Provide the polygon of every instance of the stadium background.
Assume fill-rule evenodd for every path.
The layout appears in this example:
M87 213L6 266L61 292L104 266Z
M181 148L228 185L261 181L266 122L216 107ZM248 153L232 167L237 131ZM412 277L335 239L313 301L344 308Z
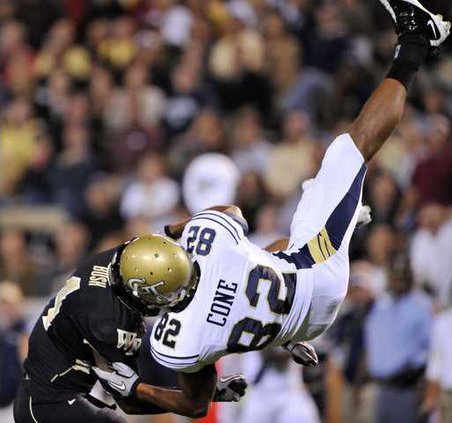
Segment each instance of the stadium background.
M13 396L26 336L42 306L61 285L74 266L91 252L103 249L136 235L161 230L164 224L183 217L206 202L229 197L242 208L251 228L251 239L262 246L286 234L303 182L315 174L328 143L345 130L387 69L396 41L390 17L376 0L234 0L228 1L210 0L1 0L0 5L0 282L0 422L12 421L8 404ZM405 345L403 354L415 356L422 369L427 364L427 375L405 389L418 391L423 410L439 418L440 403L452 406L452 358L437 353L452 336L450 312L452 277L452 166L451 143L452 91L452 42L447 42L442 59L420 73L414 85L403 122L371 164L365 186L365 202L373 207L373 223L355 233L351 254L353 260L350 293L338 323L316 344L323 363L318 369L305 371L303 386L300 369L273 365L266 383L251 384L250 392L260 392L240 406L221 407L210 418L225 422L258 420L243 417L247 406L266 411L275 395L272 381L292 404L315 400L323 422L371 422L378 408L375 392L379 384L367 359L376 345L365 340L371 311L387 294L389 262L396 252L408 251L416 291L430 306L420 323L426 330L425 339ZM244 370L254 383L263 359L259 355L224 361L223 370ZM399 352L388 325L374 330L389 352L388 360ZM452 8L449 0L430 0L427 6L451 18ZM187 173L191 161L206 153L221 153L231 159L207 156ZM176 421L172 416L138 421ZM315 413L300 421L316 422ZM267 363L276 363L279 357L265 357ZM285 422L282 412L271 421ZM433 393L438 385L443 396ZM416 331L402 335L416 337ZM410 330L409 323L399 330Z

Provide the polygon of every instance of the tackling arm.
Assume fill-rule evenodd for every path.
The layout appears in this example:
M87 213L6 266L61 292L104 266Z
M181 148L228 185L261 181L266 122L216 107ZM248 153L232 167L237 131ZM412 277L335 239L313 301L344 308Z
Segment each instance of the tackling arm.
M104 385L110 392L115 390L115 398L120 395L119 405L126 412L132 414L155 414L167 412L172 412L192 418L197 418L206 415L210 402L214 399L215 389L217 393L215 396L217 401L237 401L245 394L246 382L240 374L225 378L219 378L220 382L217 386L217 375L214 365L206 366L197 372L188 374L179 373L178 380L181 389L162 388L144 383L133 369L122 363L116 362L111 365L111 371L103 370L97 367L92 368Z
M93 368L105 389L114 394L115 401L126 414L159 414L171 412L193 418L203 417L207 412L208 407L214 396L217 379L217 375L214 365L206 366L198 372L189 374L180 373L178 377L180 389L163 388L143 383L133 368L122 362L114 362L110 365L108 361L90 344L96 364Z
M198 372L190 374L179 373L179 383L182 390L176 390L160 388L142 383L138 384L136 391L137 398L142 400L151 402L160 406L172 412L192 418L200 418L207 414L209 404L212 401L216 385L217 377L216 371L214 365L210 365L205 367Z

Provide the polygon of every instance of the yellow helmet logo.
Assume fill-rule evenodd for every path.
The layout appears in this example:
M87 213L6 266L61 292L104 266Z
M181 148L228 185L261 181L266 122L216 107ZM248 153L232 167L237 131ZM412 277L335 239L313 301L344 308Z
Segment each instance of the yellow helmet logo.
M165 236L155 235L149 235L137 238L127 243L116 259L116 266L119 279L124 291L145 304L156 306L173 306L183 298L192 285L192 273L193 265L188 255L180 245Z

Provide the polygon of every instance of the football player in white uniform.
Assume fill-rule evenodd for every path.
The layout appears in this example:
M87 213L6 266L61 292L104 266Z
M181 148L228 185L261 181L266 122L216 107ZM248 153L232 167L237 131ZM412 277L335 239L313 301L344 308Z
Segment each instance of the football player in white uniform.
M347 291L349 275L349 243L357 222L360 207L366 164L381 147L402 117L408 88L418 69L447 37L450 29L450 23L426 10L417 0L381 0L394 18L399 39L393 63L388 75L372 95L347 133L338 137L327 150L319 172L302 196L291 224L290 239L277 242L268 251L258 248L246 238L247 226L239 209L233 206L215 208L198 213L186 221L167 227L167 235L180 241L180 245L191 257L197 281L183 301L171 302L172 309L165 313L154 327L151 337L151 351L154 358L163 365L180 372L182 390L187 392L197 383L203 384L215 378L214 363L224 355L263 349L313 339L326 330L333 322ZM159 286L155 284L156 304L167 305L164 280ZM133 392L145 399L147 387L133 374ZM120 375L102 372L98 376L119 383ZM161 402L167 409L171 409L171 403Z

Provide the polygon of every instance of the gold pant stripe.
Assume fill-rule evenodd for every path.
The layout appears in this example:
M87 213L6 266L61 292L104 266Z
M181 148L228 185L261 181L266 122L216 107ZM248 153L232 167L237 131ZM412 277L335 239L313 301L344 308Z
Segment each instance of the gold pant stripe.
M324 226L320 233L324 241L326 248L328 252L328 257L330 257L334 254L335 254L337 250L333 246L329 236L328 232Z
M328 234L326 228L324 227L317 236L311 239L308 243L308 248L311 255L315 262L316 263L321 263L325 261L335 253L336 251L332 244Z

